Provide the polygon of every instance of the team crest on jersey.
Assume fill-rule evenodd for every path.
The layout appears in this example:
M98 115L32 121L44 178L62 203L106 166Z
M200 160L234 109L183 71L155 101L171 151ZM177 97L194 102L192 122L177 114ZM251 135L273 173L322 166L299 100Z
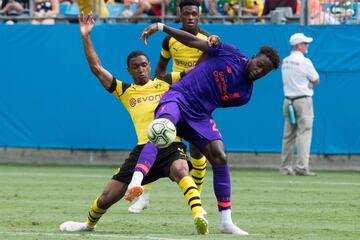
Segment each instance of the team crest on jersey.
M161 83L157 83L154 87L157 89L160 89L162 85Z
M136 104L136 99L135 98L131 98L129 101L129 105L132 107L134 107Z

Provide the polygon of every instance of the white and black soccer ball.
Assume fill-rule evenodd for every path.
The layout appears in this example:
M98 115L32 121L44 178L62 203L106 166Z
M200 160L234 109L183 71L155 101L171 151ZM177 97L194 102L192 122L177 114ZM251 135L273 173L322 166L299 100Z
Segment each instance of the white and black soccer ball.
M167 147L175 140L176 136L176 128L174 124L169 120L165 118L158 118L160 119L155 119L149 126L147 132L149 141L159 148L163 148Z

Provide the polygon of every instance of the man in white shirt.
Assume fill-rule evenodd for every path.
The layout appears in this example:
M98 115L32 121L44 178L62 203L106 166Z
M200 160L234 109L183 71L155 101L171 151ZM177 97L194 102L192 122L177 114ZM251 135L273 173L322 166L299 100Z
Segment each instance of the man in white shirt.
M313 95L313 86L320 83L319 75L315 69L310 59L306 58L304 55L308 50L308 44L313 41L313 38L307 37L302 33L296 33L291 36L289 41L292 48L290 55L283 60L282 69L282 75L284 92L285 98L283 106L284 120L284 131L282 143L282 148L280 172L283 175L315 176L316 174L310 171L309 167L310 149L312 136L313 118L314 118L312 97ZM295 163L293 163L293 158L295 146L297 150L297 157Z

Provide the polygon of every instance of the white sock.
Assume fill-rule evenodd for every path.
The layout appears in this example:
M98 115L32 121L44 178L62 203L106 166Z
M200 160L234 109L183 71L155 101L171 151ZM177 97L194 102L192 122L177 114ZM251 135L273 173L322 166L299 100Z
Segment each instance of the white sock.
M231 210L232 209L226 209L228 210L224 210L220 212L220 223L221 225L226 224L232 223Z
M134 171L132 179L129 185L129 186L133 187L131 186L141 186L141 183L144 177L142 172L140 171Z

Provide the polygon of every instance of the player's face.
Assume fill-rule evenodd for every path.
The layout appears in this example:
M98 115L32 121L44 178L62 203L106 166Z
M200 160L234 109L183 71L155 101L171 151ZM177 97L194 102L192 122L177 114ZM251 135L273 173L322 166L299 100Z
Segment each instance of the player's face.
M246 74L248 79L252 81L254 81L264 76L268 73L273 69L273 65L270 59L266 56L261 54L252 58L248 63L246 67Z
M197 27L199 19L199 8L196 6L184 6L181 10L180 19L184 30L186 31L190 31L196 29L197 29Z
M149 81L150 77L150 70L151 70L149 61L148 60L145 56L141 55L140 56L134 57L130 59L129 64L128 71L130 75L131 75L133 79L135 84L139 85L143 85L147 83Z

